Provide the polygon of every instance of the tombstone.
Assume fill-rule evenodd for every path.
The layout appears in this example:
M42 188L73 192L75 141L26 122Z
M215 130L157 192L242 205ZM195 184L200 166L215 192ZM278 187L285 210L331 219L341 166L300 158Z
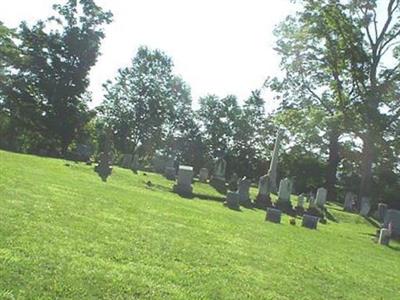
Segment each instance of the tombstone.
M228 186L229 190L233 191L237 191L238 187L238 182L239 178L237 174L238 173L233 173L229 181Z
M317 207L316 206L316 200L313 195L310 195L309 200L309 208Z
M290 200L293 184L291 180L287 178L280 180L280 184L278 194L278 199L276 203L276 207L285 212L288 214L293 215L294 211Z
M259 179L258 188L258 193L255 202L255 206L259 208L265 209L268 207L272 206L270 195L270 179L268 174L263 176L262 175Z
M175 180L176 178L176 170L174 164L174 160L171 156L166 162L164 172L164 176L169 180Z
M199 174L199 178L200 182L207 183L208 177L208 169L206 168L201 168Z
M238 192L228 191L227 193L226 200L224 204L230 208L238 210L240 207L240 197Z
M316 199L316 205L321 208L323 208L325 206L327 195L327 190L324 188L322 187L317 190Z
M371 206L370 205L370 199L367 197L362 197L361 201L361 205L360 214L362 216L367 217L370 211Z
M102 181L106 182L108 176L110 176L112 172L112 165L111 167L112 162L112 158L110 153L108 152L101 152L99 158L99 163L96 165L94 169L98 174L101 177Z
M317 226L319 219L318 217L306 214L304 214L302 220L302 226L311 229L317 229Z
M278 130L278 131L273 151L273 153L268 173L270 182L270 192L276 193L277 191L277 181L276 183L277 177L277 170L279 151L282 134L282 130Z
M387 204L383 203L378 203L378 221L383 222L384 219L387 211L388 209L388 208Z
M290 179L286 178L280 181L279 189L278 194L278 201L286 202L290 202L290 198L292 189L292 183Z
M132 154L123 154L123 157L121 167L124 168L130 168L131 166L132 160L132 156L133 158Z
M210 183L218 192L222 193L226 193L226 181L225 177L226 165L226 161L221 157L219 157L215 162L214 173L210 182Z
M269 207L267 209L266 220L275 223L280 223L281 221L281 214L282 214L281 210Z
M240 205L247 207L251 206L251 203L249 195L249 190L251 185L251 181L245 177L243 177L243 178L239 180L238 188L238 192L240 200Z
M391 234L390 230L386 228L382 228L380 231L378 242L380 245L384 245L388 246L390 241Z
M356 195L351 192L347 192L345 196L344 207L344 211L351 212L353 211L353 203L356 196Z
M299 207L304 208L305 198L306 197L302 194L301 193L298 197L297 203L297 207Z
M400 210L390 209L388 209L385 215L384 220L384 226L385 228L389 228L390 226L392 238L393 237L396 237L394 238L400 237Z
M179 168L177 179L177 183L173 187L174 192L175 192L183 196L189 197L192 196L192 192L193 190L192 186L193 174L193 168L194 167L181 165Z

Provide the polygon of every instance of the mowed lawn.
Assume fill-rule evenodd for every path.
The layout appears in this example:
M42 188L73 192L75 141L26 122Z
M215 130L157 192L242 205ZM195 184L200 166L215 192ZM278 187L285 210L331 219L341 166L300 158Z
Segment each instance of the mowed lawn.
M265 222L265 211L245 209L238 211L227 209L218 200L222 196L205 184L194 183L194 190L202 198L184 199L171 192L172 183L158 175L140 172L137 176L128 170L115 168L107 183L102 182L92 167L62 160L43 158L0 151L0 299L242 299L400 299L400 244L392 242L390 247L383 247L372 242L376 228L359 216L342 212L340 207L330 204L329 211L338 220L319 225L316 231L301 228L299 218L296 226L290 225L286 216L280 225ZM153 186L147 187L146 181L151 181Z

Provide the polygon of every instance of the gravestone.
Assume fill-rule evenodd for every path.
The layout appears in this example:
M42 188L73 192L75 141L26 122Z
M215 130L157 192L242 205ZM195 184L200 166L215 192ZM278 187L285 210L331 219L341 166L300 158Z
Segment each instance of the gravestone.
M266 216L266 220L275 223L280 223L281 221L281 214L282 214L281 210L269 207L268 206Z
M282 130L278 130L278 131L273 151L273 153L268 173L270 182L270 192L275 193L277 192L277 170L279 151L282 134Z
M267 175L261 176L259 180L258 187L258 193L255 202L255 206L259 208L265 209L268 207L272 206L270 195L270 179L268 173Z
M310 194L309 197L309 208L317 207L316 206L316 200L312 194Z
M208 169L206 168L201 168L199 172L199 178L200 182L207 183L208 177Z
M306 197L302 194L301 193L298 197L297 206L298 207L304 208L305 198Z
M389 228L390 226L392 237L398 238L399 236L400 238L400 210L390 209L388 209L385 215L384 220L384 226L385 228Z
M316 205L321 208L323 208L325 206L327 195L327 190L324 188L322 187L317 190L316 199Z
M176 172L177 172L174 165L174 159L171 157L169 157L166 162L164 172L164 176L169 180L175 180L176 178Z
M227 193L226 200L224 204L230 208L238 210L240 207L240 197L238 192L228 191Z
M174 185L173 190L180 195L188 197L192 196L192 192L193 190L192 186L193 174L193 168L194 167L181 165L179 168L177 179L177 184Z
M229 190L233 191L237 191L238 187L238 182L239 178L237 174L238 173L233 173L229 181L228 186Z
M302 226L311 229L317 229L317 226L319 219L318 217L306 214L304 214L302 220Z
M238 192L240 201L240 205L247 207L251 206L251 203L249 195L249 190L251 185L251 181L245 177L243 177L243 178L239 180L238 188Z
M122 162L121 167L124 168L129 168L131 167L132 157L133 157L132 154L125 154L124 153Z
M390 241L391 234L390 230L386 228L382 228L380 231L378 242L380 245L384 245L388 246Z
M360 214L362 216L367 217L370 211L371 206L370 205L370 199L367 197L362 197L361 201L361 205Z
M383 203L378 203L378 220L381 222L383 222L388 209L388 208L387 204Z
M353 210L353 205L356 195L351 192L347 192L345 196L344 206L344 210L348 212L352 212Z
M226 181L225 177L226 165L226 161L221 157L219 157L215 162L214 172L211 180L210 183L218 192L226 194Z
M280 180L280 182L278 194L278 199L276 203L276 206L280 209L284 211L289 214L293 213L292 203L291 205L290 198L293 184L291 180L287 178Z

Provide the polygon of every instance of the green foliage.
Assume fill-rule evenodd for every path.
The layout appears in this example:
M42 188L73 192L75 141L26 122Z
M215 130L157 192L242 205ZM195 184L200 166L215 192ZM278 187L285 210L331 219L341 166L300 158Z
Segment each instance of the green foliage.
M30 27L23 21L17 32L18 48L21 58L12 62L13 72L9 74L11 84L2 87L6 101L4 105L9 112L11 118L22 131L38 138L32 148L46 148L55 154L65 153L69 145L76 136L78 131L88 122L89 118L87 106L88 100L84 94L89 83L88 75L91 68L96 62L99 53L100 43L104 36L102 25L111 22L111 12L105 12L91 0L82 0L78 1L70 0L64 5L55 5L54 9L58 14L45 21L40 21Z
M280 225L265 222L265 211L244 209L240 212L230 210L211 198L221 196L207 185L195 182L194 192L204 195L205 199L194 198L190 202L170 192L172 183L153 173L135 175L130 171L115 167L106 184L102 182L90 166L68 162L71 166L65 166L65 161L10 153L0 151L0 298L33 299L43 298L108 299L136 298L143 299L388 299L397 299L400 283L400 244L392 241L390 248L376 245L371 238L376 229L362 217L344 212L337 206L328 204L328 210L339 222L328 221L326 225L319 224L316 231L289 225L289 218L285 214ZM151 181L155 186L147 187L145 181Z

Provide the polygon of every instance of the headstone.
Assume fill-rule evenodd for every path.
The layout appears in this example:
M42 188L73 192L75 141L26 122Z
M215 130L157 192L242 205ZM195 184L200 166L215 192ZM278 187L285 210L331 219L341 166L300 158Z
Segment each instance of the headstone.
M390 230L386 228L382 228L380 231L378 242L379 244L388 246L390 241L391 234Z
M297 207L299 207L304 208L305 198L303 194L301 194L298 196Z
M208 169L206 168L201 168L199 174L199 178L200 182L207 183L208 177Z
M381 222L383 222L388 209L388 208L387 204L383 203L378 203L378 220Z
M317 207L316 206L316 200L313 195L310 195L309 198L309 208Z
M174 185L173 190L180 195L189 197L192 196L192 192L193 190L192 186L193 174L193 168L194 167L181 165L179 168L177 180L177 184Z
M279 189L278 194L278 201L286 202L290 202L290 198L292 189L292 183L290 179L286 178L280 181Z
M278 192L277 191L277 170L279 151L282 133L282 130L278 130L278 131L273 151L273 153L268 173L270 182L270 191L274 193Z
M304 214L302 220L302 226L311 229L317 229L317 226L319 219L318 217L306 214Z
M267 209L266 220L275 223L280 223L281 221L281 214L282 214L281 210L273 208L268 207Z
M132 154L124 154L123 156L122 165L120 165L124 168L130 168L131 166L132 160L132 156L133 158Z
M210 183L218 192L222 193L226 193L226 181L225 177L226 165L226 161L221 157L219 157L215 162L214 172L211 180Z
M230 208L235 209L239 209L240 207L240 197L238 192L228 191L227 193L226 200L225 204Z
M258 193L255 202L255 206L259 208L265 209L270 206L272 205L270 197L270 179L268 173L267 175L261 176L259 180L258 187Z
M322 187L317 190L316 199L316 205L319 207L323 208L325 206L327 195L327 190L324 188Z
M237 174L238 173L233 173L229 181L228 186L229 190L233 191L237 191L238 187L238 182L239 178Z
M167 178L169 180L175 180L176 178L176 171L174 167L166 167L165 170L165 178Z
M345 196L344 206L344 210L350 212L354 211L353 210L353 205L356 195L355 195L351 192L347 192Z
M245 206L251 206L251 203L249 195L249 190L251 185L251 181L245 177L239 180L238 192L240 199L240 205Z
M361 205L360 214L362 216L367 217L370 211L371 206L370 205L370 199L367 197L362 197L361 201Z
M384 226L385 228L389 228L390 226L392 237L400 237L400 210L390 209L388 209L385 215L384 220Z

